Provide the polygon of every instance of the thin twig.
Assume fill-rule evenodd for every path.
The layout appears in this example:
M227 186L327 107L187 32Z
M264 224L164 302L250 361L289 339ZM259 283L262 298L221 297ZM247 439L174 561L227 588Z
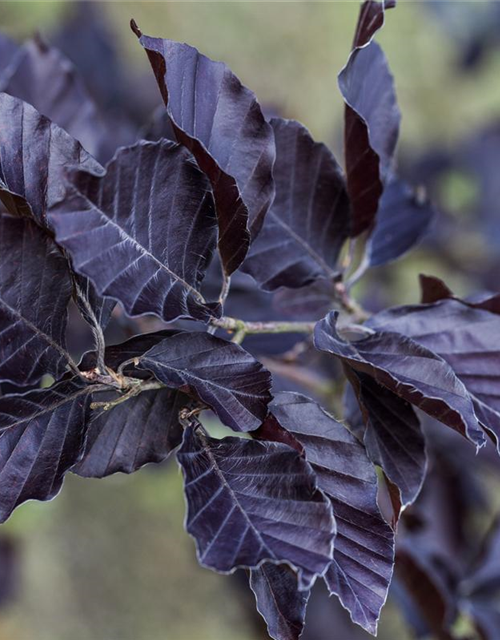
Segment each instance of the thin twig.
M223 329L230 332L244 332L244 334L261 334L290 333L313 333L315 322L286 321L266 322L249 322L230 317L223 317L219 319L211 319L212 326Z
M101 407L105 412L120 404L128 400L133 397L137 396L140 392L139 387L134 387L136 388L132 388L127 392L110 401L98 402L92 402L90 406L91 410L95 410Z
M75 277L73 281L78 299L85 309L86 312L91 321L91 328L95 343L98 369L103 373L106 372L105 357L105 340L101 325L87 297L81 288Z

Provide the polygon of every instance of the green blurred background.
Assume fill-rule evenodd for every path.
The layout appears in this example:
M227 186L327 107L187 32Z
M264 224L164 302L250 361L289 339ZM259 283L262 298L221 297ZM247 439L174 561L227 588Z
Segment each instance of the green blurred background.
M28 503L17 510L3 529L3 535L14 536L21 561L17 598L0 613L0 640L255 640L266 637L259 628L237 580L220 577L197 566L193 541L183 532L184 505L180 475L174 462L158 467L148 467L130 477L116 476L100 481L68 477L61 495L49 504ZM262 103L276 107L284 116L302 120L317 139L328 142L340 153L342 104L335 77L347 59L358 10L358 2L256 2L198 3L110 2L97 5L115 33L123 56L133 73L149 71L146 57L127 24L132 16L145 33L189 42L211 57L224 60L247 86L255 91ZM387 16L387 25L378 40L383 45L394 73L403 117L401 144L407 154L417 153L431 143L452 144L468 131L500 114L500 51L493 52L474 73L463 74L454 65L457 44L420 2L403 2ZM47 35L72 7L70 2L0 2L1 29L19 39L38 31ZM437 259L421 251L402 262L391 284L390 297L397 302L415 301L419 295L416 275L424 263L427 271L447 277L460 293L470 287L466 277L447 272ZM405 640L398 612L389 606L384 612L379 636L385 640ZM459 210L468 188L459 181L448 186L450 207ZM484 3L454 3L457 12L471 9L480 16ZM331 640L350 640L348 628L331 629Z

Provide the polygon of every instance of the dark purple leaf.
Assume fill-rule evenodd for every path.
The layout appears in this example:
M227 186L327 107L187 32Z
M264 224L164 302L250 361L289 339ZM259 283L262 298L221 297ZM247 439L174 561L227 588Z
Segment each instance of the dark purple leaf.
M419 421L411 405L369 376L362 374L356 374L355 385L358 398L362 411L361 421L366 423L362 431L362 438L371 461L381 467L390 482L398 488L400 495L400 503L403 508L414 502L419 493L426 475L427 465L424 436L421 430Z
M377 382L400 397L462 434L479 448L485 444L485 438L477 419L471 399L464 385L455 375L452 369L443 358L404 335L392 331L376 332L361 340L354 343L347 342L340 337L336 328L338 313L332 312L315 326L315 343L317 348L332 354L339 358L345 366L374 378Z
M495 314L500 315L500 294L488 292L478 292L462 300L451 291L444 281L437 277L420 274L419 279L421 290L421 304L428 304L448 299L452 299L460 301L471 308L487 311Z
M350 431L362 442L366 428L365 422L353 387L356 377L361 378L360 374L355 374L351 371L351 384L345 384L343 397L342 401L343 405L343 419L347 424Z
M134 316L152 313L167 321L183 316L206 320L217 313L217 305L208 305L198 291L214 247L216 231L212 197L208 181L183 147L167 141L140 142L132 147L120 149L103 175L74 170L71 174L66 197L51 209L50 221L55 230L57 240L71 256L74 269L90 279L100 294L120 301L127 313Z
M203 332L186 332L167 338L145 353L140 359L139 367L152 372L156 378L169 387L177 388L194 395L213 409L223 423L237 431L250 431L257 428L265 418L270 400L271 375L264 367L240 346Z
M0 76L0 91L7 93L30 104L41 114L45 116L81 143L84 148L95 157L100 157L107 135L106 127L73 64L58 51L42 40L40 36L36 36L33 40L26 42L19 51L9 69Z
M276 118L271 120L276 142L276 161L273 170L276 188L276 196L267 214L261 233L252 246L244 267L265 290L274 290L282 286L297 288L305 285L319 278L334 278L338 272L337 262L340 251L349 234L349 205L342 172L333 155L325 145L314 141L305 127L296 121Z
M17 506L30 499L49 500L55 497L61 489L64 473L80 459L83 452L88 412L92 387L81 383L75 379L59 383L50 389L31 391L23 395L11 395L0 398L0 521L4 522Z
M275 640L298 640L304 628L306 609L310 591L298 591L297 576L287 567L265 563L258 569L250 570L250 587L255 595L257 608L266 622L269 636Z
M71 295L71 283L66 262L48 236L30 219L0 214L0 380L7 381L23 386L35 384L46 374L52 374L56 379L64 375L71 358L66 350L65 336L67 321L67 308Z
M0 135L0 197L11 213L34 217L39 223L46 224L46 209L64 194L63 178L65 164L81 164L82 166L99 171L101 166L80 147L79 143L68 136L64 132L21 102L0 96L0 104L5 114L11 114L14 125L10 131L6 129L4 136ZM97 295L92 286L85 278L71 274L74 280L74 296L84 317L93 327L97 325L105 327L114 305L113 301L104 301ZM44 111L57 115L57 108L49 108ZM28 133L31 137L30 142L26 142L22 137ZM37 152L33 153L32 145L38 146ZM74 104L69 110L73 114L76 109ZM44 104L42 99L34 102ZM37 43L31 43L36 49ZM21 90L21 97L26 97ZM35 90L29 81L30 88Z
M383 184L390 170L399 132L400 114L396 100L393 78L382 50L372 39L377 30L384 24L384 4L370 0L362 6L352 53L346 65L339 75L339 87L345 102L345 132L344 137L347 184L352 213L351 236L355 237L373 227L383 189Z
M294 437L303 448L306 459L311 465L318 478L318 486L331 500L337 525L337 533L334 549L334 560L325 577L330 592L337 595L345 608L350 612L352 620L371 633L375 633L381 608L385 602L393 568L394 546L394 533L380 513L377 502L377 479L374 467L369 460L363 447L344 425L338 422L307 397L292 393L279 393L270 406L272 414L284 430L284 435L274 424L274 436L279 440L283 440L287 433ZM273 426L268 424L271 432L261 431L262 435L271 435Z
M428 304L440 301L440 300L454 297L453 293L441 279L433 276L428 276L424 274L420 274L419 279L421 291L421 302L424 304Z
M309 590L317 576L323 575L331 562L335 527L330 504L316 487L316 478L311 468L299 453L286 445L238 438L212 439L189 426L185 432L182 446L177 455L184 474L188 511L186 523L187 530L196 540L200 564L224 573L232 572L237 567L259 568L265 560L277 564L286 563L298 572L300 590Z
M376 33L384 25L384 10L395 7L395 1L386 0L381 2L377 0L365 0L361 7L355 34L353 41L353 49L366 46L372 39Z
M420 344L438 354L446 361L471 395L476 413L481 423L493 434L498 446L500 435L500 377L496 365L500 357L500 315L489 312L484 308L494 308L498 298L494 297L475 303L470 303L454 298L445 299L431 304L413 305L392 308L373 316L367 324L374 329L385 331L395 331L410 337Z
M254 94L245 88L225 64L212 61L190 46L169 40L142 35L133 22L133 27L148 55L178 141L188 148L211 181L216 202L219 225L219 249L225 270L229 275L241 264L247 252L250 240L248 228L253 239L261 229L267 211L274 197L274 185L272 175L275 152L273 132L263 115Z
M89 426L83 459L72 470L75 474L85 477L101 478L117 472L132 473L146 464L162 462L182 441L182 429L178 418L180 409L189 404L189 398L180 392L168 389L144 391L138 396L116 406L108 411L102 411L97 416L93 416Z
M431 204L416 193L403 181L396 179L386 185L381 199L374 230L368 245L368 258L370 266L378 266L395 260L403 255L418 243L427 232L435 215L435 211Z
M5 94L0 94L0 119L3 124L0 130L0 199L12 214L33 216L42 226L47 224L46 214L49 206L65 195L64 172L66 166L77 165L90 171L98 172L102 170L98 162L84 150L80 144L62 129L43 116L31 106L23 101Z

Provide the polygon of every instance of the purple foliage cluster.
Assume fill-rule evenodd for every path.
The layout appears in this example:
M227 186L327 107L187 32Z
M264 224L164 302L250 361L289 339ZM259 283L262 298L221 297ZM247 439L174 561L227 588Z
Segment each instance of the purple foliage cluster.
M396 171L394 160L400 120L393 79L381 47L373 40L391 4L368 0L362 5L352 49L338 80L345 107L345 155L343 165L297 121L265 116L255 96L223 63L212 61L188 45L143 35L133 21L131 26L148 57L165 105L146 126L135 127L133 108L111 123L87 88L85 79L61 52L38 37L20 46L3 37L0 41L0 378L0 518L3 523L17 506L30 499L49 500L59 493L66 472L98 478L164 461L174 451L184 474L188 531L195 539L200 564L226 574L245 567L259 609L274 640L297 640L303 631L310 590L320 580L363 629L374 634L393 578L406 616L418 635L429 631L453 639L453 623L464 610L483 639L497 638L500 614L491 595L498 585L498 529L494 526L479 559L466 568L451 565L453 543L443 535L442 549L429 542L428 523L442 517L431 483L444 481L437 470L454 465L449 448L466 457L450 429L469 441L472 452L500 439L500 297L490 294L462 301L438 278L421 277L422 302L369 315L350 295L351 286L369 269L400 258L424 236L436 212ZM90 328L94 345L77 361L68 341L77 312ZM201 419L208 410L237 435L216 439ZM107 338L117 324L128 327L121 344ZM317 392L326 379L330 385L328 394Z

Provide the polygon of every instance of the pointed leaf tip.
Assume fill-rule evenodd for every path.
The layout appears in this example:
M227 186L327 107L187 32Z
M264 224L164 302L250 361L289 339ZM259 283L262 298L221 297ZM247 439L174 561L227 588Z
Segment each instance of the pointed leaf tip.
M134 18L131 18L130 23L130 25L131 29L138 38L141 38L143 34L142 33L142 32L138 26Z

